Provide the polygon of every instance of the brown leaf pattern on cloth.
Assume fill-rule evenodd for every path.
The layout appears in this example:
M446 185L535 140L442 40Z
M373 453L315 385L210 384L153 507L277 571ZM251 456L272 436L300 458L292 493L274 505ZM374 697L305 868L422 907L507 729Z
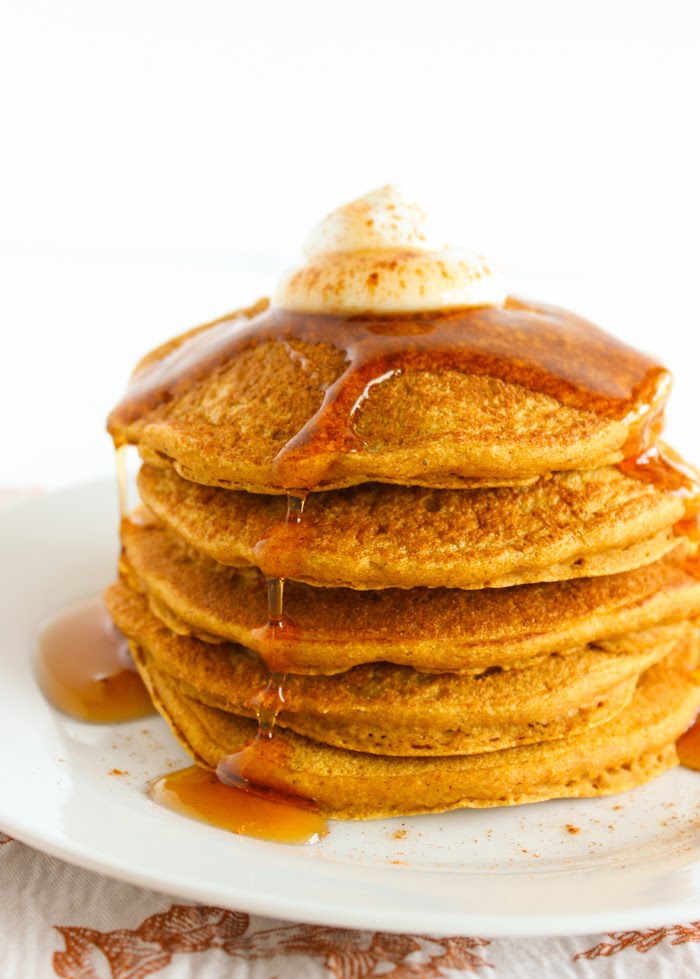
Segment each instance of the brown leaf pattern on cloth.
M63 979L98 979L107 964L113 979L145 979L166 967L175 955L220 949L229 956L250 960L271 959L281 956L306 956L320 961L333 979L366 979L380 974L395 979L443 979L451 969L475 972L480 968L494 968L475 950L491 944L483 938L437 938L351 931L310 925L283 925L251 932L249 915L219 908L174 904L166 911L147 918L134 930L122 929L106 932L80 927L55 927L65 940L65 949L54 954L53 963L55 973Z
M364 979L371 976L381 975L396 979L444 979L446 968L474 972L480 968L494 968L491 964L474 950L491 944L487 939L467 937L439 938L344 930L312 925L292 925L278 927L253 933L232 954L243 954L251 958L269 958L279 956L300 955L320 959L333 979Z
M608 957L629 950L644 954L660 944L667 941L671 945L679 945L691 942L700 942L700 920L684 925L675 925L666 927L636 931L617 932L609 933L608 937L611 941L600 943L588 950L578 953L573 959L594 959L600 957Z
M230 943L244 934L249 927L249 918L247 914L217 908L185 905L173 905L168 911L148 917L137 930L141 938L159 945L172 954L203 951L211 948L226 947Z
M0 832L0 845L9 843L13 842L13 838L2 832Z

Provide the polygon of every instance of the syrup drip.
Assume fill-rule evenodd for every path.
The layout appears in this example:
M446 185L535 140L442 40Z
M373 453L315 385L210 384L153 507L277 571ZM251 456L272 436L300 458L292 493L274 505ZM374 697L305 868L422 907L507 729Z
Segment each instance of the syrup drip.
M700 715L691 726L679 739L677 743L677 750L681 764L686 767L700 772Z
M284 705L284 686L286 674L280 671L272 671L265 687L252 698L251 705L255 710L258 723L257 739L271 739L278 716ZM266 639L273 644L285 633L286 623L284 605L284 588L285 578L275 577L266 578L268 602L268 620L264 630ZM284 524L286 528L298 527L302 523L306 497L288 494L286 512ZM271 535L266 540L272 540Z
M661 366L575 315L552 307L527 304L511 298L503 306L384 317L369 314L346 317L268 309L250 320L239 314L219 321L189 337L160 359L152 361L135 375L122 402L113 410L107 426L115 437L188 390L209 373L224 368L240 351L269 340L329 345L344 352L346 368L325 391L319 410L281 449L273 464L280 484L294 490L318 488L337 453L356 451L362 444L354 425L372 388L403 372L453 370L498 378L556 398L560 403L631 423L626 456L637 456L649 446L649 428L660 424L670 376Z
M698 580L700 580L700 555L696 554L692 554L684 559L683 564L684 570Z
M284 520L271 526L254 548L256 563L266 577L268 604L268 620L264 625L253 630L253 634L257 641L265 650L265 660L275 674L285 674L290 658L285 651L298 634L298 630L285 612L284 605L284 578L275 576L280 556L288 568L290 554L302 553L304 532L303 521L307 494L291 494L287 495L286 513Z
M252 698L251 703L255 710L258 723L258 737L265 739L272 739L277 718L285 703L284 692L284 686L286 675L279 673L271 673L268 681L264 688Z
M316 842L327 833L327 823L319 812L315 800L281 791L256 781L247 773L265 770L273 774L279 766L279 755L285 748L273 737L274 725L279 708L278 704L283 701L281 686L279 692L280 698L275 701L273 707L263 706L258 709L258 732L255 738L245 745L240 750L220 760L216 773L217 779L230 791L251 797L265 814L272 805L281 819L300 819L300 813L305 814L304 827L310 819L315 834L299 842ZM264 699L276 681L274 675L259 698Z
M125 638L112 623L101 598L97 597L65 610L46 623L40 634L36 670L39 686L50 703L65 714L80 720L96 723L111 723L132 720L152 714L154 710L150 697L131 660Z
M268 622L271 627L275 627L282 628L284 619L284 585L285 579L276 577L266 578L268 601Z
M115 440L115 459L118 497L120 520L127 520L128 512L128 493L126 463L126 456L127 444L124 442L119 443Z
M311 804L304 804L303 800L270 791L253 791L249 784L243 790L239 786L227 784L224 779L197 766L192 766L154 780L149 787L149 798L169 809L229 831L264 840L290 844L316 843L328 833L326 821Z
M271 672L265 686L251 698L250 705L255 711L258 725L256 736L238 751L220 760L215 775L195 766L158 778L151 783L149 794L153 800L173 810L230 831L270 841L290 843L316 843L327 833L327 825L313 800L275 790L248 777L247 771L259 772L261 767L274 772L279 745L273 736L278 716L284 705L284 684L286 677L283 672ZM285 632L284 578L267 577L268 620L264 629L266 637L272 643ZM288 494L285 526L301 525L306 497Z
M287 501L286 524L301 524L302 522L306 500L306 496L301 496L287 493Z
M700 481L694 469L683 461L670 447L654 443L639 455L624 459L617 467L625 474L643 482L652 484L659 489L679 497L684 503L685 513L682 519L678 521L674 527L675 535L689 538L694 543L700 543Z

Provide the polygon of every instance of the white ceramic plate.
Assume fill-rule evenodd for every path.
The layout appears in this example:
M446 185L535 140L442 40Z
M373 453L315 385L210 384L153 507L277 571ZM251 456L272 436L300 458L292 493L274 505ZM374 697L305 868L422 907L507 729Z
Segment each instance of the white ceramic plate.
M353 927L434 934L529 935L586 933L661 925L700 915L700 775L679 769L632 793L608 799L555 802L529 806L360 823L332 823L330 836L316 846L292 847L238 837L166 811L148 800L144 790L149 779L188 762L160 718L114 726L90 726L63 717L46 704L34 684L32 662L37 626L48 614L102 589L113 577L117 552L115 487L101 482L42 497L0 512L0 669L0 829L40 849L90 869L190 899L293 920Z

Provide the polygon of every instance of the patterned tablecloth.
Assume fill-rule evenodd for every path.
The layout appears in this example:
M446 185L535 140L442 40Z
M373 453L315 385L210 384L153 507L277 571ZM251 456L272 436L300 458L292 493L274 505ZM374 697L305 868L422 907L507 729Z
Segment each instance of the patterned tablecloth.
M173 979L200 977L240 979L362 979L381 976L393 979L453 979L472 975L530 979L587 979L591 977L633 977L637 979L696 979L700 965L700 921L663 928L589 936L537 939L491 939L479 936L443 938L354 931L276 921L216 907L193 905L86 871L42 854L0 833L0 978L5 979L41 979L58 976L73 979L141 979L151 976Z
M41 979L58 976L68 979L140 979L154 975L166 979L201 977L240 979L358 979L454 979L465 976L502 976L508 979L581 979L631 976L635 979L696 979L700 970L700 921L660 928L577 937L532 939L490 939L484 936L440 938L338 929L277 921L221 908L191 904L86 871L39 852L0 832L0 979ZM0 492L0 506L21 494Z

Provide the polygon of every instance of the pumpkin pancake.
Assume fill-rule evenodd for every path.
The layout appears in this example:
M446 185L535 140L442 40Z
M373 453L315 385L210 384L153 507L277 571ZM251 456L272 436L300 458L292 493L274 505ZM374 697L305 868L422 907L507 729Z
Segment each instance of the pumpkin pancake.
M565 654L555 653L521 669L487 671L477 677L452 674L421 674L409 668L382 663L356 667L348 672L328 677L288 675L283 682L284 702L276 724L322 742L358 751L392 755L449 755L477 753L563 737L605 721L619 713L630 700L640 673L668 654L693 630L684 623L659 627ZM107 590L107 603L117 627L147 652L158 668L178 681L186 693L201 702L243 716L256 717L255 702L272 678L263 661L254 653L236 644L211 645L191 637L177 636L149 611L147 600L120 581Z
M139 670L157 706L179 740L199 765L212 769L234 752L243 776L257 784L316 801L323 813L334 818L365 819L444 811L457 808L502 806L561 798L600 796L624 792L653 778L679 763L674 742L688 727L700 705L700 689L691 676L697 661L697 636L683 639L675 652L643 673L628 706L611 720L568 738L471 755L411 758L374 755L328 746L281 728L272 739L255 739L257 723L206 705L186 693L180 683L160 668L144 649L133 641L131 646Z
M640 428L661 415L671 379L664 369L571 312L511 298L498 306L389 317L312 315L268 307L267 300L177 337L149 354L137 367L128 393L111 414L108 427L116 442L135 442L148 463L174 466L180 474L197 482L263 493L281 493L289 489L331 490L369 481L448 488L521 483L553 471L595 468L620 461L641 438Z
M285 584L285 611L288 629L271 640L264 628L268 617L267 592L264 579L257 570L229 568L203 556L142 510L136 522L122 522L122 573L132 586L146 593L151 610L175 632L217 642L228 640L254 649L274 670L326 674L340 672L365 662L386 661L430 672L451 671L478 672L490 666L510 667L533 657L700 614L700 581L685 569L683 544L664 559L622 574L478 591L451 589L386 589L374 592L315 587L292 581Z
M285 498L202 486L182 478L172 470L143 466L139 476L139 491L149 509L197 550L226 565L260 567L267 576L290 578L315 585L362 589L440 587L472 589L603 575L629 570L655 561L677 545L672 526L685 516L683 499L608 467L590 471L557 473L528 487L464 490L439 490L371 484L309 496L302 522L287 521Z
M700 477L660 441L671 377L662 365L566 310L514 298L484 257L433 236L421 210L388 186L337 209L320 223L305 245L305 263L282 278L273 297L174 338L143 358L107 424L116 446L137 445L143 463L138 482L144 505L121 524L120 578L104 596L157 708L198 764L235 784L236 779L316 803L327 817L363 819L611 794L638 786L678 763L676 743L700 708L699 638L693 624L700 620Z

